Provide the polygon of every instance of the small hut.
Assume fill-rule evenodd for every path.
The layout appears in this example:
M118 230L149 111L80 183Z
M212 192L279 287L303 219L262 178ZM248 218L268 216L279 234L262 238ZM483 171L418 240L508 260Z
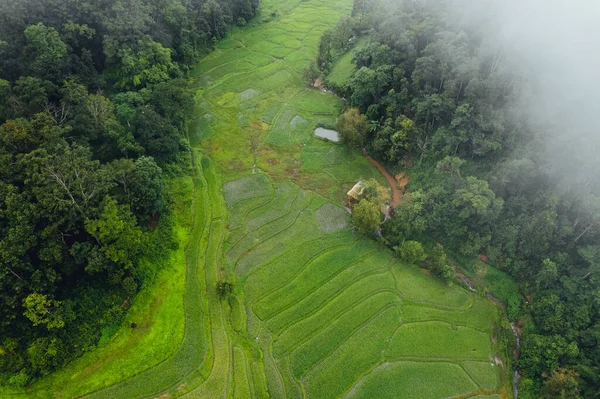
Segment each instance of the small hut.
M364 191L366 187L366 184L362 181L358 181L347 194L348 200L348 204L350 208L354 208L352 207L359 202L360 198Z

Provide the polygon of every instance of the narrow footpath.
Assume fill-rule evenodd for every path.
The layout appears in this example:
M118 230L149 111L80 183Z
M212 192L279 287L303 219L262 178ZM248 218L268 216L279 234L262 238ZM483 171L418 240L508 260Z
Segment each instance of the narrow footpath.
M390 185L392 189L393 195L393 199L390 205L394 208L402 202L403 194L399 187L399 184L396 178L389 173L381 164L365 152L364 153L365 157L378 169L387 180ZM407 182L403 182L402 189L406 183Z

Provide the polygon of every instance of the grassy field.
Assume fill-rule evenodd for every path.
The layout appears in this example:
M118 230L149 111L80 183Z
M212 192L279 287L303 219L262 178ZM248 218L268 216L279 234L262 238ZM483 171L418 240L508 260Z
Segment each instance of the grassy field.
M367 39L361 39L347 52L338 59L333 66L328 76L326 77L325 82L327 84L331 83L338 87L343 87L352 75L355 69L355 64L352 63L352 60L356 54L356 52L367 44Z
M345 193L357 180L375 178L385 185L385 179L361 154L312 136L316 124L333 124L342 110L342 101L330 93L307 88L301 79L302 71L315 54L320 35L351 11L351 0L264 0L258 22L235 31L192 71L197 101L189 136L193 151L193 174L174 182L181 249L155 279L137 298L122 328L101 348L89 353L58 373L41 380L26 392L0 391L1 397L112 398L334 398L349 397L384 398L493 397L501 392L508 373L494 364L493 358L501 355L494 339L498 312L494 304L459 287L449 287L418 269L401 263L373 240L352 232L344 205ZM214 286L223 279L234 284L231 297L219 299ZM135 320L137 329L127 327Z

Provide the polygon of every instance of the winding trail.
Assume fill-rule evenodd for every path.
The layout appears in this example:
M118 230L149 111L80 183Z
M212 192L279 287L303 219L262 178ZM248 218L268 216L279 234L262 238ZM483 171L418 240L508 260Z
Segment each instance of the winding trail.
M393 195L393 199L390 205L394 208L401 204L403 197L403 193L398 187L398 182L395 177L390 174L380 163L365 152L364 154L368 161L372 163L381 173L387 180L390 185L392 189Z

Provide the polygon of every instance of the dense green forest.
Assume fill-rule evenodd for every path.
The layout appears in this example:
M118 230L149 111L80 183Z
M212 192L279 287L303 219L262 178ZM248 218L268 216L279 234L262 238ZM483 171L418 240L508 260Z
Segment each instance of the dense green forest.
M186 138L186 120L193 107L193 95L188 92L185 74L189 66L205 55L233 24L242 25L255 16L258 0L96 0L74 1L52 0L0 0L0 383L20 386L63 365L83 352L94 348L103 334L114 332L140 286L153 275L153 268L178 244L173 237L166 185L170 175L189 172L189 153Z
M561 156L550 156L550 148L558 141L557 125L528 115L536 92L536 71L528 70L506 49L489 40L481 26L462 20L450 11L449 2L431 1L386 2L355 0L353 15L323 36L315 63L304 72L308 79L329 74L338 59L358 42L366 43L354 49L353 72L345 84L325 80L326 85L345 97L350 107L357 107L365 118L353 117L362 129L340 130L348 144L368 151L396 171L408 171L410 178L409 193L391 220L383 224L383 234L386 244L397 249L419 243L431 252L440 251L439 243L466 268L479 255L486 255L488 262L513 276L527 302L516 296L508 301L508 318L524 322L522 351L517 366L520 373L521 397L571 398L600 396L600 304L598 300L600 256L600 181L588 171L598 169L597 158L584 156L587 149L595 148L592 139L582 134L573 134L578 139L560 140ZM452 272L439 270L441 275L451 279Z

